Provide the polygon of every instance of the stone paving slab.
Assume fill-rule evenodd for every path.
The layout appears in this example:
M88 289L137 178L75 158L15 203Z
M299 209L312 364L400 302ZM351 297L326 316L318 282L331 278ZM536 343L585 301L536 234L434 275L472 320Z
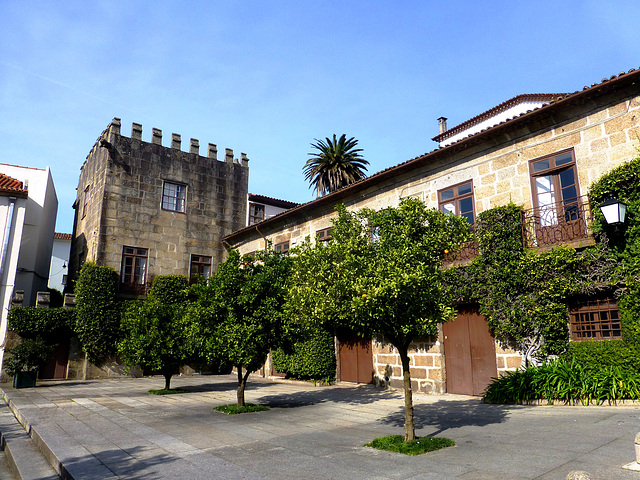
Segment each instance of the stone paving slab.
M587 470L597 479L640 480L640 473L621 468L635 459L634 438L640 427L640 406L505 406L480 404L478 397L415 395L416 434L446 436L456 441L457 446L420 456L412 457L370 449L362 445L378 436L403 433L403 401L400 392L377 390L370 386L344 384L327 387L250 378L246 401L272 406L268 412L229 416L211 410L215 406L235 401L235 379L231 376L175 377L173 387L190 390L185 394L160 397L147 394L149 389L162 387L162 378L120 379L80 382L40 382L38 388L15 390L8 385L1 385L8 403L51 463L65 476L76 480L102 478L169 479L311 479L316 480L345 479L413 480L424 479L561 479L571 470Z

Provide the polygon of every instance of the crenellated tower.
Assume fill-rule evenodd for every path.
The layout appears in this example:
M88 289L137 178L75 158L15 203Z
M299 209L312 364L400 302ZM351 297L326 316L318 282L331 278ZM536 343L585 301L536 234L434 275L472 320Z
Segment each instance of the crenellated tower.
M74 229L69 266L70 277L75 278L83 262L92 261L114 268L120 275L122 295L141 295L156 275L178 274L188 276L209 275L226 254L221 238L245 226L248 185L248 158L243 152L238 160L231 149L225 149L224 158L219 160L217 146L209 142L206 156L200 155L199 140L191 138L188 152L181 149L181 135L172 133L170 146L162 146L162 129L152 128L151 142L142 141L142 125L133 122L130 138L122 135L120 118L114 118L95 143L81 168L76 198Z

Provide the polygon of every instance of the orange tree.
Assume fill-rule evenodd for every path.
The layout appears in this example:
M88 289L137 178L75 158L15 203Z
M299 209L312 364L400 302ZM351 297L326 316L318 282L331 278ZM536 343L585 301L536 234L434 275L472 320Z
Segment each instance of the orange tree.
M286 296L291 259L270 249L250 255L241 256L236 250L230 251L227 260L219 265L217 272L204 283L193 286L191 290L193 299L187 312L187 318L192 347L198 356L210 363L221 362L236 367L238 380L237 406L245 406L245 389L249 375L263 365L270 350L279 346L287 336L285 330L286 322L281 310Z
M464 218L445 214L433 209L427 209L422 201L407 199L396 208L389 208L379 211L364 209L354 213L348 212L344 206L337 206L338 216L333 225L331 241L326 245L306 241L295 252L295 262L288 308L299 317L339 332L351 332L363 338L381 335L398 350L402 365L405 400L405 441L413 440L415 436L412 395L408 350L411 342L418 338L437 334L437 324L454 319L455 311L443 281L442 261L446 251L455 251L471 236L469 226Z

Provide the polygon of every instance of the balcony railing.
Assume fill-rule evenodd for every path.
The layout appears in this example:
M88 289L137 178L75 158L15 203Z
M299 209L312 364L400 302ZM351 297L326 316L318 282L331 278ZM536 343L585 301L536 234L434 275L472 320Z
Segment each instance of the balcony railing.
M456 252L452 254L449 254L444 257L444 263L449 264L465 264L479 255L479 249L478 242L474 240L464 244L460 251ZM470 226L470 230L475 234L475 226Z
M522 225L523 239L526 248L542 248L565 244L589 238L588 224L591 220L591 213L587 197L580 197L570 201L561 201L552 205L535 208L524 212Z

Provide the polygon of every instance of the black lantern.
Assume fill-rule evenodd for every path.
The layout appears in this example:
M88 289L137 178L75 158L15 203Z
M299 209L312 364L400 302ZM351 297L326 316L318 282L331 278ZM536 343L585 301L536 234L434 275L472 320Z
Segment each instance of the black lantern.
M605 218L606 222L616 230L624 223L626 212L626 204L610 196L606 201L599 205L600 210Z

